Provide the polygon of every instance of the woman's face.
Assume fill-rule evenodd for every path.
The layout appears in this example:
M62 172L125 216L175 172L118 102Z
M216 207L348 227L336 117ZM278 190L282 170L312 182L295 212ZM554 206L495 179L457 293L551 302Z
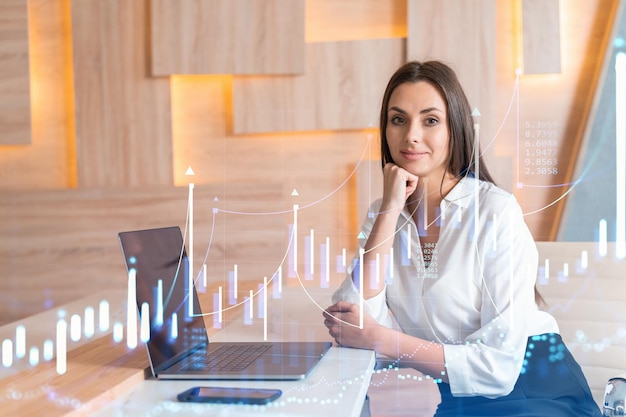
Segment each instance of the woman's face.
M446 172L449 153L449 136L445 101L437 89L427 82L424 81L401 83L391 94L387 110L386 139L393 161L402 168L421 178L430 178L434 181L440 181Z

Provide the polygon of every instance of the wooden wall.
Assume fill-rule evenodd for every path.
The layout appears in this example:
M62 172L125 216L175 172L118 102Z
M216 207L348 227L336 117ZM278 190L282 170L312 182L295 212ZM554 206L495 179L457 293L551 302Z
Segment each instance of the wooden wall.
M264 260L282 259L293 204L300 205L299 227L305 236L314 228L317 243L332 237L333 256L344 248L352 252L358 225L356 175L378 157L377 112L385 82L394 69L408 59L444 59L458 71L472 103L480 112L481 142L492 171L502 186L516 194L528 214L527 220L537 240L552 240L560 204L553 204L567 188L553 186L569 180L602 60L619 0L569 0L547 15L526 1L467 0L459 8L457 0L28 0L0 0L0 62L14 62L16 68L0 65L0 81L0 325L111 286L123 288L126 282L116 237L118 230L185 223L188 182L198 186L196 254L206 249L215 204L250 213L281 212L276 216L217 215L221 246L212 253L214 278L220 281L234 262L242 263L244 277L252 282L271 272L272 261L260 272L253 266ZM560 54L559 73L515 76L529 52L521 47L559 23L560 38L549 32L550 50ZM549 175L526 174L520 151L553 153L559 171ZM555 137L554 145L527 145L516 140L518 133ZM533 63L541 62L542 49L531 48ZM185 175L191 165L195 176Z

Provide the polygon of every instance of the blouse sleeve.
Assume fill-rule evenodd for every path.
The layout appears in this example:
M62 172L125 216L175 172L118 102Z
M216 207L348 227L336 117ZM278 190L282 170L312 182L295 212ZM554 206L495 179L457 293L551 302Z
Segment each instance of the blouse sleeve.
M491 398L507 395L512 391L522 369L529 331L527 320L528 313L538 310L534 296L538 254L534 241L524 221L521 209L512 196L498 214L499 218L495 232L485 225L475 251L481 291L480 328L466 337L462 344L444 344L445 364L452 394L456 396L474 396L479 395ZM488 237L483 233L489 229Z
M373 227L375 216L379 209L380 203L380 199L370 206L367 217L362 226L358 241L359 248L356 253L346 272L346 278L332 297L333 303L340 301L346 301L355 304L359 304L361 299L360 293L354 282L355 278L358 283L358 275L353 276L355 272L357 275L360 269L360 250L364 248ZM386 284L382 291L375 296L363 301L363 308L365 313L370 315L380 324L391 327L392 321L386 301Z

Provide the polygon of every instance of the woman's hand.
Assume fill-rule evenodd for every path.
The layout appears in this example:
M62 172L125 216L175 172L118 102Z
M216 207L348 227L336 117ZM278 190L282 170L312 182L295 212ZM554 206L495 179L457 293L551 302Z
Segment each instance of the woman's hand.
M383 198L381 211L395 210L399 212L403 209L408 197L414 193L417 187L418 181L418 177L414 175L397 165L392 163L387 163L384 167L383 171L384 181Z
M323 314L325 318L324 323L328 329L330 335L334 338L338 345L349 347L375 350L380 341L377 338L378 331L383 328L370 316L366 314L363 318L363 329L359 329L361 312L358 305L343 301L341 301L325 309Z

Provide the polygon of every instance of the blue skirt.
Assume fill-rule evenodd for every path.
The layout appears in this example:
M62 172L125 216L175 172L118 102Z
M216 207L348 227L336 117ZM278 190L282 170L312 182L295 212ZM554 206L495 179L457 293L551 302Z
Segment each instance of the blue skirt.
M602 413L593 398L588 384L580 367L566 347L559 334L546 334L528 338L526 361L513 390L509 395L493 399L479 396L469 397L455 397L451 394L449 384L443 383L438 384L441 395L441 402L434 417L486 417L495 416L510 417L514 416L533 417L602 417Z

